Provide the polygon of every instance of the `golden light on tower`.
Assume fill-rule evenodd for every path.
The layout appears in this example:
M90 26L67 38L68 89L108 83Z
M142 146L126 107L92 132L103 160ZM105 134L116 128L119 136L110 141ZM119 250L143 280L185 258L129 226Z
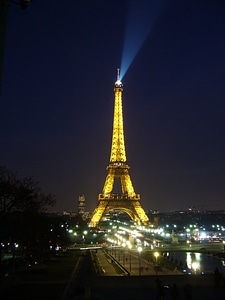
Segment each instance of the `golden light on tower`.
M120 79L119 68L117 71L117 80L114 87L114 110L113 125L112 142L110 158L110 162L107 168L108 174L106 178L102 193L98 195L98 204L93 213L91 218L90 225L92 227L96 227L99 223L103 215L104 214L111 210L121 210L125 212L130 216L132 220L140 224L149 224L149 220L140 203L140 194L135 193L129 173L130 168L126 163L126 156L124 136L123 116L122 101L123 84ZM122 193L120 194L112 194L115 178L119 178L121 183Z
M123 124L122 101L122 97L123 85L119 77L119 70L118 68L117 81L115 82L115 86L114 90L115 94L114 115L113 124L112 145L111 149L110 162L113 163L126 162L126 154L125 150L124 133Z

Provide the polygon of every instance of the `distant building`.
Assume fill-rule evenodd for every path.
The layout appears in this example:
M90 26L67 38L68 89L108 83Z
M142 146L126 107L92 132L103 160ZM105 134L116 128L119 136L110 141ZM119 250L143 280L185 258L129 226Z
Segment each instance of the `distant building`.
M78 213L82 215L85 213L85 198L84 194L80 195L79 194L78 207Z
M62 213L63 215L64 216L68 216L72 213L65 210L64 209Z
M76 212L69 211L65 210L63 210L62 215L65 216L76 217L78 213Z

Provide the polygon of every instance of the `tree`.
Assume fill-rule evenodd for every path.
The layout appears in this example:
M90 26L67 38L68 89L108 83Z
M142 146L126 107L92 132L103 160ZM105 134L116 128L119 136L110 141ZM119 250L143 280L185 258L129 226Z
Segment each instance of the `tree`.
M41 189L38 182L35 182L32 177L28 177L22 180L17 178L17 174L13 171L9 171L6 167L0 165L0 214L2 215L9 214L13 212L42 212L46 210L49 206L53 206L55 203L55 197L51 194L44 194Z
M56 201L54 196L51 194L45 194L40 187L38 182L34 181L33 177L29 177L22 179L18 179L16 172L10 171L5 166L0 166L0 262L1 260L1 242L6 241L11 241L12 246L16 242L20 242L26 249L29 244L33 243L33 239L37 236L43 234L43 230L39 229L39 235L36 228L40 228L40 217L50 206L54 206Z

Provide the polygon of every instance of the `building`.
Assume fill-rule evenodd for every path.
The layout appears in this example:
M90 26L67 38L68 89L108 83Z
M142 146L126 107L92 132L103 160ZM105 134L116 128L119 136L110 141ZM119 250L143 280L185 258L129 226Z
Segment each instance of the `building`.
M79 194L78 207L78 213L82 215L85 213L85 198L84 194L80 195Z

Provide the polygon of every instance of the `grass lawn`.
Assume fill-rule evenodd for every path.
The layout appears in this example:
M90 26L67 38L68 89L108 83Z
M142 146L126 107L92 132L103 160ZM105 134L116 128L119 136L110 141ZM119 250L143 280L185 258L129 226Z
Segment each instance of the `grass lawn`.
M73 251L62 256L57 256L56 259L48 261L44 264L38 265L31 269L12 275L2 283L0 290L0 299L6 300L11 299L36 300L55 299L53 300L61 299L62 296L80 253L79 251Z

